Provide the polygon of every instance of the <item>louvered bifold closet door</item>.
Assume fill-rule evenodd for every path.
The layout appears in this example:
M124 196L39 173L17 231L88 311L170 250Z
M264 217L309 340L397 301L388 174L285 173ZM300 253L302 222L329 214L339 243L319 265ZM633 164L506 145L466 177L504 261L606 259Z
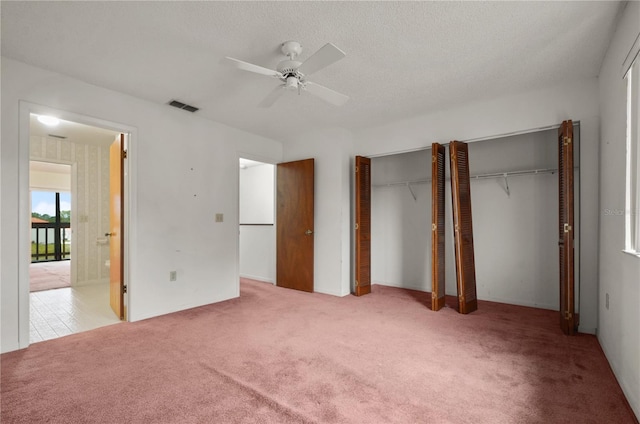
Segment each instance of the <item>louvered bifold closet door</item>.
M575 312L574 235L574 173L573 154L574 146L572 121L563 121L558 133L558 164L559 186L559 257L560 301L560 322L562 331L568 335L577 334L578 318Z
M355 186L356 190L355 235L355 287L354 292L357 297L371 292L371 159L364 157L356 156L355 163Z
M445 176L446 156L445 147L437 143L433 143L432 146L432 309L433 311L437 311L444 307L445 303L445 208Z
M477 303L474 254L471 204L468 144L461 142L453 141L449 143L453 214L456 270L457 287L460 313L466 314L477 310Z

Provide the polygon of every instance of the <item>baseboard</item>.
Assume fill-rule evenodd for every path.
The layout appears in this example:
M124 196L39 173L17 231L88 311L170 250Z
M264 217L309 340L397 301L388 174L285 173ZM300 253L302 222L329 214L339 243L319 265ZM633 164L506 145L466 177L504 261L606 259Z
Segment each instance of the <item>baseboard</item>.
M275 283L274 279L260 276L257 276L245 274L239 274L240 278L244 278L259 281L268 283L275 284Z
M328 290L324 290L320 289L320 290L314 288L314 293L319 293L333 296L338 297L343 297L347 295L349 294L343 294L340 292L336 292Z
M638 399L630 399L631 391L628 387L628 385L621 375L619 371L616 363L611 361L606 346L602 342L600 336L598 336L598 343L608 363L612 373L613 374L622 390L628 405L631 410L635 415L637 422L640 422L640 404Z
M378 285L391 287L405 289L418 291L425 292L425 293L430 292L431 286L427 289L424 288L426 287L420 287L416 285L406 284L401 285L389 282L385 282L375 281L371 284L374 285Z
M506 299L493 297L481 298L479 296L478 300L483 301L487 301L507 304L527 307L558 311L558 306L556 305L541 304L533 302L521 301L510 299Z

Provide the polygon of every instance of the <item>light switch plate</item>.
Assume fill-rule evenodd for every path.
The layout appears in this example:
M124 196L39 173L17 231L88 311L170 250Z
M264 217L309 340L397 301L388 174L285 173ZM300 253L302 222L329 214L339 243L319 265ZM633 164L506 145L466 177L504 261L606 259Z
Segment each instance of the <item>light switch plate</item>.
M223 222L223 214L221 213L216 213L215 218L215 222Z

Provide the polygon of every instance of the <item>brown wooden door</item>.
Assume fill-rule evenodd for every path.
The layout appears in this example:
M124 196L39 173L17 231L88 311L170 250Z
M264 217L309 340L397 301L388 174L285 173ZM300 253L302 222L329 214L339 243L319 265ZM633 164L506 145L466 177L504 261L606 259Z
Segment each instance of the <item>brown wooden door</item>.
M354 292L357 297L371 292L371 159L364 157L356 156L355 163L355 216L355 287Z
M438 312L445 304L445 209L445 176L446 156L445 147L437 143L432 143L432 232L431 236L432 242L432 304L431 309Z
M453 214L457 287L460 313L465 314L477 310L477 305L473 235L471 205L468 145L462 142L452 141L449 145L450 159Z
M276 281L277 286L310 292L314 291L314 158L299 161L277 164L277 235L276 240L277 248Z
M124 274L123 269L124 237L123 212L124 208L123 185L124 180L123 176L124 150L124 135L120 134L110 146L110 231L108 235L110 239L110 303L111 307L117 316L121 319L125 319L124 300Z
M571 335L577 333L578 319L575 308L574 231L574 168L573 159L574 141L572 120L563 122L558 132L558 148L559 202L559 251L560 307L560 322L562 331L566 334Z

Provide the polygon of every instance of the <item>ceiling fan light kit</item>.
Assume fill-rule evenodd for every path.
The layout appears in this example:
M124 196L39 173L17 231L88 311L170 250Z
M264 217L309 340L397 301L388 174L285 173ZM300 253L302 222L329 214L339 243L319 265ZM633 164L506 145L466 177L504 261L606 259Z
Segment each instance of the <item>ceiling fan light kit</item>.
M271 76L279 79L282 83L273 90L259 105L263 107L269 107L286 91L293 91L297 90L299 95L302 89L334 105L340 106L348 101L349 97L318 84L313 83L307 80L307 76L332 64L346 56L344 52L331 43L327 43L320 49L303 62L295 60L303 51L301 43L295 41L287 41L282 43L281 50L287 59L280 61L274 71L270 69L226 56L227 63L245 71Z

